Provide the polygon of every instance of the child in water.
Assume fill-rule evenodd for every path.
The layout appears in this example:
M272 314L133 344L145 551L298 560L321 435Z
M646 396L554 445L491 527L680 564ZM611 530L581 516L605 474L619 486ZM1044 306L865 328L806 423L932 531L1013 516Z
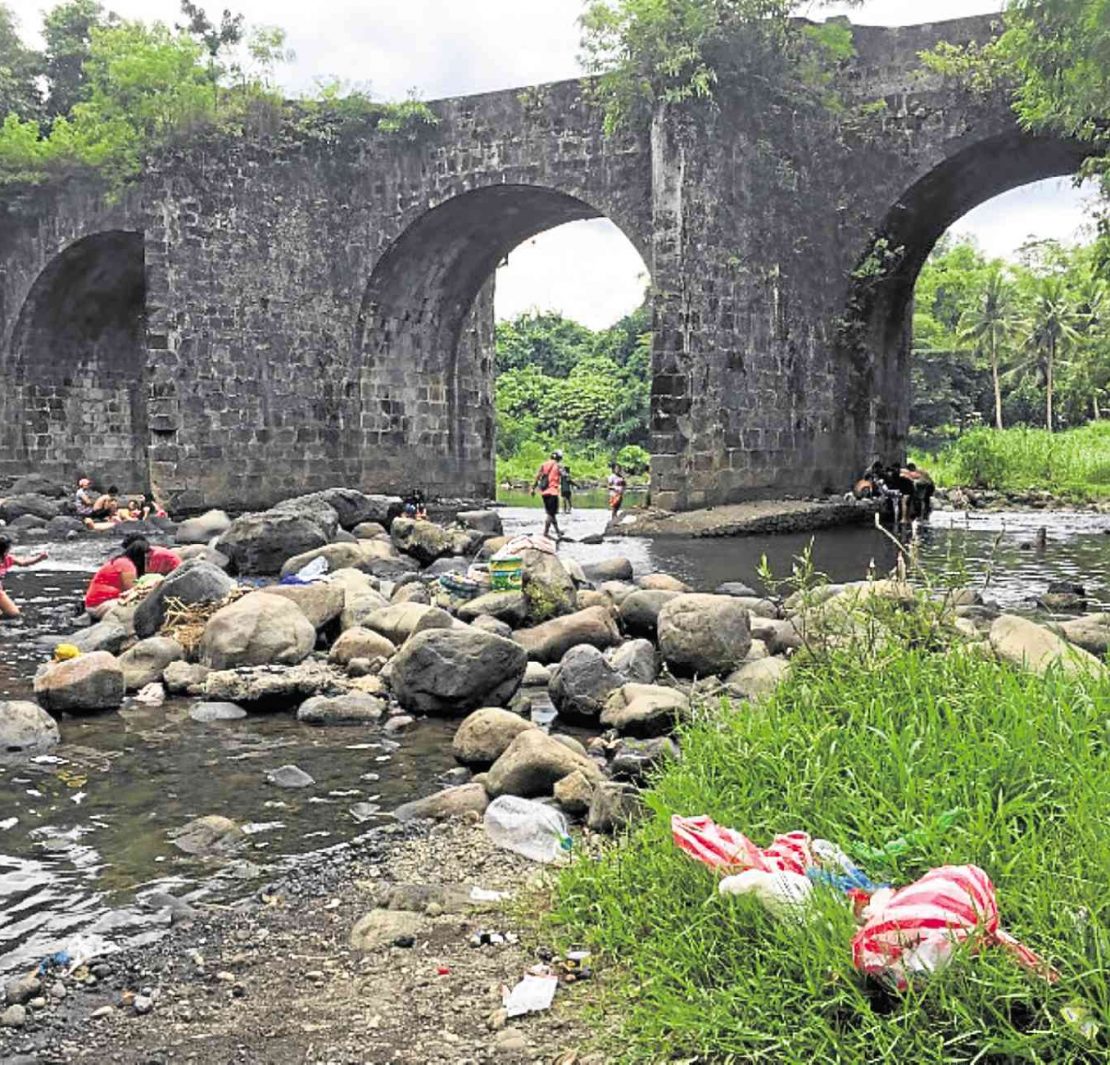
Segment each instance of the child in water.
M0 615L3 620L19 618L21 613L18 607L12 599L5 591L3 587L3 579L11 568L32 566L47 559L48 554L44 551L33 557L21 558L14 556L11 552L12 542L9 537L0 534Z

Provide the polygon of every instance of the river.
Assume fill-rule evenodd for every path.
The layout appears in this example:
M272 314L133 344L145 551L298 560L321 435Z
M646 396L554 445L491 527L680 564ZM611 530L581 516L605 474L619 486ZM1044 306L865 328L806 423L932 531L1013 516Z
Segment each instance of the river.
M204 726L188 718L189 699L148 707L129 700L119 712L61 721L62 745L46 757L18 765L0 763L0 975L21 970L62 945L74 952L135 943L159 935L167 914L143 906L142 899L156 890L187 897L220 891L210 868L175 851L166 833L199 815L223 813L248 827L249 846L222 884L257 883L303 853L342 844L373 827L398 803L437 789L452 764L448 747L453 725L429 720L393 740L374 729L308 727L285 715L262 715ZM1051 580L1083 582L1094 605L1110 603L1110 517L1062 512L969 514L938 512L921 531L921 555L933 572L965 572L974 583L992 571L987 596L1010 609L1029 610ZM563 519L566 555L584 562L619 553L631 559L637 572L665 571L707 590L729 579L757 585L756 568L765 553L774 572L787 575L793 559L810 543L810 536L654 541L627 539L590 547L574 541L603 530L607 515L601 509L582 509ZM0 626L0 699L29 696L33 672L46 653L46 635L65 633L90 571L107 555L112 543L98 539L46 545L52 555L46 565L10 574L5 583L26 610L24 626ZM894 565L896 547L875 528L822 531L814 540L814 565L835 581L861 578L872 559L880 573ZM316 786L292 793L264 783L264 771L293 762L315 778ZM513 505L501 509L506 531L539 531L543 516L535 508ZM360 821L350 810L355 803L377 806L380 812ZM1041 526L1049 533L1045 552L1031 548Z

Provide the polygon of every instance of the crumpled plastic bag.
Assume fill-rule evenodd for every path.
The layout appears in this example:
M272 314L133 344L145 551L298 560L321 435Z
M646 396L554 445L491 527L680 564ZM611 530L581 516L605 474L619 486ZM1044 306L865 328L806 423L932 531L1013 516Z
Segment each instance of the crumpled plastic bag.
M714 869L755 869L769 873L779 871L804 875L815 862L808 833L798 831L776 836L768 848L759 848L746 836L732 829L717 825L707 816L687 817L673 815L671 824L674 841L678 847L697 860Z

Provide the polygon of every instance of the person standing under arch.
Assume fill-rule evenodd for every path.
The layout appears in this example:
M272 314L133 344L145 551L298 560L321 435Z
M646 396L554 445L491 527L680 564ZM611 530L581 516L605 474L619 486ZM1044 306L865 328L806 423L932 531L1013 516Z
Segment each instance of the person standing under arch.
M541 465L531 488L532 496L539 489L545 512L544 536L548 537L551 529L554 529L556 539L563 539L557 520L561 496L561 470L560 463L563 457L562 452L555 449L549 459Z

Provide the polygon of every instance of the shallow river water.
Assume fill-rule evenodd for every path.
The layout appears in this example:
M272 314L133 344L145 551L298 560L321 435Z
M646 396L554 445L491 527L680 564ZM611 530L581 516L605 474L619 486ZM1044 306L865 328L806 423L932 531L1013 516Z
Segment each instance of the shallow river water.
M450 766L450 724L430 720L394 740L371 728L319 728L300 725L289 715L261 715L203 726L187 717L192 700L173 700L152 709L129 700L120 712L61 721L63 745L31 764L0 764L0 974L21 970L62 945L74 952L136 942L158 935L166 913L142 906L142 897L156 890L183 896L212 890L211 869L176 852L166 834L197 816L223 813L248 827L250 844L229 871L248 880L266 876L300 854L344 843L369 829L397 804L442 787L442 775ZM1110 518L1093 514L1041 513L975 515L940 513L922 531L922 553L933 571L960 566L977 582L989 565L993 574L987 595L1010 609L1028 609L1053 579L1085 583L1093 605L1110 603ZM65 632L90 572L113 548L110 540L47 545L52 559L39 568L12 572L5 583L25 609L26 623L19 627L0 626L0 699L29 696L34 670L46 653L43 637ZM765 552L774 571L785 575L810 536L651 541L629 539L592 547L568 541L562 550L583 563L616 554L628 556L638 572L665 571L707 590L728 579L758 584L754 571ZM821 532L814 540L814 563L834 581L859 579L873 558L880 573L893 565L896 549L881 533L867 527ZM264 783L265 771L292 762L316 778L314 787L290 792ZM574 540L603 530L607 514L596 510L579 510L564 520L564 531ZM507 531L540 530L539 510L512 505L501 510ZM355 803L377 804L381 812L361 822L350 811ZM1039 527L1047 527L1049 544L1042 554L1029 548Z

